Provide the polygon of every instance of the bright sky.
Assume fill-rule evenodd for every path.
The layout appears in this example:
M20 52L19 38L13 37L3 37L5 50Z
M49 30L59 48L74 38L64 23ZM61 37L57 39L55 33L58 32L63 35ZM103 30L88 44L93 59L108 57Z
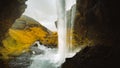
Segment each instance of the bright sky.
M27 15L27 16L31 17L36 20L41 24L48 28L49 29L53 31L56 31L57 30L55 26L55 23L54 23L57 19L57 11L56 0L29 0L25 3L27 4L27 8L23 14L23 15ZM67 4L66 8L68 9L66 10L70 9L71 5L75 4L75 0L66 0Z

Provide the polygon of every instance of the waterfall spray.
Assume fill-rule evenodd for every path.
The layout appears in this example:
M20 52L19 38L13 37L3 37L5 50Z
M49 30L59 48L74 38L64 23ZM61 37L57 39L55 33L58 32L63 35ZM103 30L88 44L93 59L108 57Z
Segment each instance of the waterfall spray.
M70 52L72 52L72 31L73 33L72 29L73 31L73 26L75 14L76 6L75 7L76 0L57 0L57 4L58 10L57 9L58 13L58 25L57 23L58 27L58 56L60 60L59 62L64 62L65 60L65 58L70 57L74 56L73 55L72 56ZM72 2L70 5L69 2ZM74 8L72 8L73 6L74 4ZM70 13L70 17L68 16ZM69 14L68 12L69 10Z
M74 2L70 9L65 11L67 11L66 20L67 18L66 24L67 22L67 44L69 55L68 53L67 58L73 57L76 53L74 50L74 46L72 42L73 40L73 32L74 30L73 29L75 17L76 7L76 1L74 0Z
M66 37L67 39L66 35L67 37L66 32L66 24L67 26L66 21L66 12L65 8L66 4L65 6L65 0L57 0L58 14L58 24L57 22L58 28L58 57L57 58L60 63L65 61L65 59L67 52L67 47L66 44L67 46L66 40L67 42Z

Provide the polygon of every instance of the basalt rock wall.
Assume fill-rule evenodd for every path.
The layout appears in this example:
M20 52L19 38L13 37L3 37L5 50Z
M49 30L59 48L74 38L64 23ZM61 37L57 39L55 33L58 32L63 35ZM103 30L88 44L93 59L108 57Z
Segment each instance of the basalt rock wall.
M2 45L1 42L5 35L5 34L12 25L16 19L20 17L23 12L24 12L26 7L25 2L27 0L1 0L0 3L0 47Z
M120 42L119 44L120 39L120 35L119 18L120 14L119 7L120 5L118 1L116 0L77 0L77 10L75 22L74 28L74 32L78 35L78 38L82 38L81 42L82 41L84 41L84 38L88 38L88 39L93 41L93 46L88 46L83 49L79 52L72 58L66 59L66 61L63 65L62 68L116 68L120 67L119 64L120 66L119 60L120 62ZM76 41L79 42L81 41Z

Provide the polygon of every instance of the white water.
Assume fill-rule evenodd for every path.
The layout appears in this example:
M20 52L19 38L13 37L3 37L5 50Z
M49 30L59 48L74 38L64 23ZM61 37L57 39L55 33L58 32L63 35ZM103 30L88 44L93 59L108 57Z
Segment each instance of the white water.
M66 21L66 4L65 0L57 0L57 7L60 7L56 10L58 10L58 24L57 22L58 30L58 53L57 57L59 57L55 60L59 61L57 62L61 64L62 63L65 61L65 58L67 54L68 49L67 48L67 42L65 41L67 41L66 37L67 39L66 35L67 37L66 33L67 35L66 28L67 30L66 24L67 26Z
M29 68L56 68L60 67L62 63L64 63L66 58L71 57L75 55L75 52L73 52L70 50L72 47L72 42L71 44L72 37L71 33L72 31L73 23L74 19L75 11L72 11L71 14L71 18L69 22L67 20L67 14L66 16L68 9L69 11L74 4L75 4L75 0L57 0L57 6L58 10L57 8L58 14L58 23L57 21L58 30L57 28L58 34L58 49L55 48L51 49L53 48L48 48L42 45L41 45L37 42L35 42L39 45L38 47L39 49L44 51L44 53L39 55L36 55L31 58L33 61L31 65L30 64ZM72 2L74 3L69 4L69 1ZM68 35L67 37L67 33L70 33L69 37ZM70 28L70 31L68 31L68 28ZM69 40L69 41L67 40L68 38ZM69 24L70 26L67 25Z
M58 25L57 23L58 29L58 59L60 60L57 60L61 63L65 62L65 58L69 58L74 56L76 53L77 52L81 49L79 48L73 51L72 42L73 39L72 36L74 21L76 9L76 0L57 0L57 4L58 10L57 8L58 14ZM68 13L69 10L70 13ZM74 8L73 6L74 4Z
M53 63L57 61L53 60L55 59L55 55L57 54L57 49L55 48L50 48L43 46L45 45L40 45L38 41L34 43L37 43L38 47L41 51L42 51L44 52L39 55L34 55L31 59L32 61L33 59L33 61L29 68L57 68L57 64Z

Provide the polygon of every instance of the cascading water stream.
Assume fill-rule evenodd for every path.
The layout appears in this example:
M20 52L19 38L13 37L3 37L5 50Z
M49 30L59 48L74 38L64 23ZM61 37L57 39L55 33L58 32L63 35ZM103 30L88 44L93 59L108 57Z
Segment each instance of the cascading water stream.
M75 0L57 0L57 6L58 10L57 8L58 16L57 24L58 38L58 48L48 48L43 45L41 45L37 42L36 42L38 46L38 48L44 52L43 54L33 56L31 59L33 60L32 64L27 68L57 68L61 66L61 64L65 62L65 58L71 57L74 56L75 53L73 52L72 54L72 46L73 46L71 42L72 42L72 32L73 28L72 30L74 20L75 12L76 9L72 8L73 4L74 6L76 2ZM68 11L70 11L70 17L67 16ZM71 4L68 3L71 2Z
M66 40L67 42L66 37L67 39L66 35L67 37L66 33L67 35L66 28L67 28L66 25L67 25L66 22L66 11L65 6L66 8L66 4L65 0L57 0L57 7L59 7L58 10L58 24L57 22L58 30L58 55L56 57L58 58L54 60L56 60L60 63L62 63L66 60L65 59L67 53L67 49L68 51L66 44L67 46L67 44Z
M75 3L76 5L76 0L57 0L57 7L60 7L57 9L58 13L58 24L57 22L58 30L58 57L57 58L60 63L60 64L64 62L65 60L65 58L73 57L75 54L76 53L72 52L72 45L73 47L72 42L72 37L73 27L74 23L73 25L74 21L75 15L76 8L75 10L76 6Z

